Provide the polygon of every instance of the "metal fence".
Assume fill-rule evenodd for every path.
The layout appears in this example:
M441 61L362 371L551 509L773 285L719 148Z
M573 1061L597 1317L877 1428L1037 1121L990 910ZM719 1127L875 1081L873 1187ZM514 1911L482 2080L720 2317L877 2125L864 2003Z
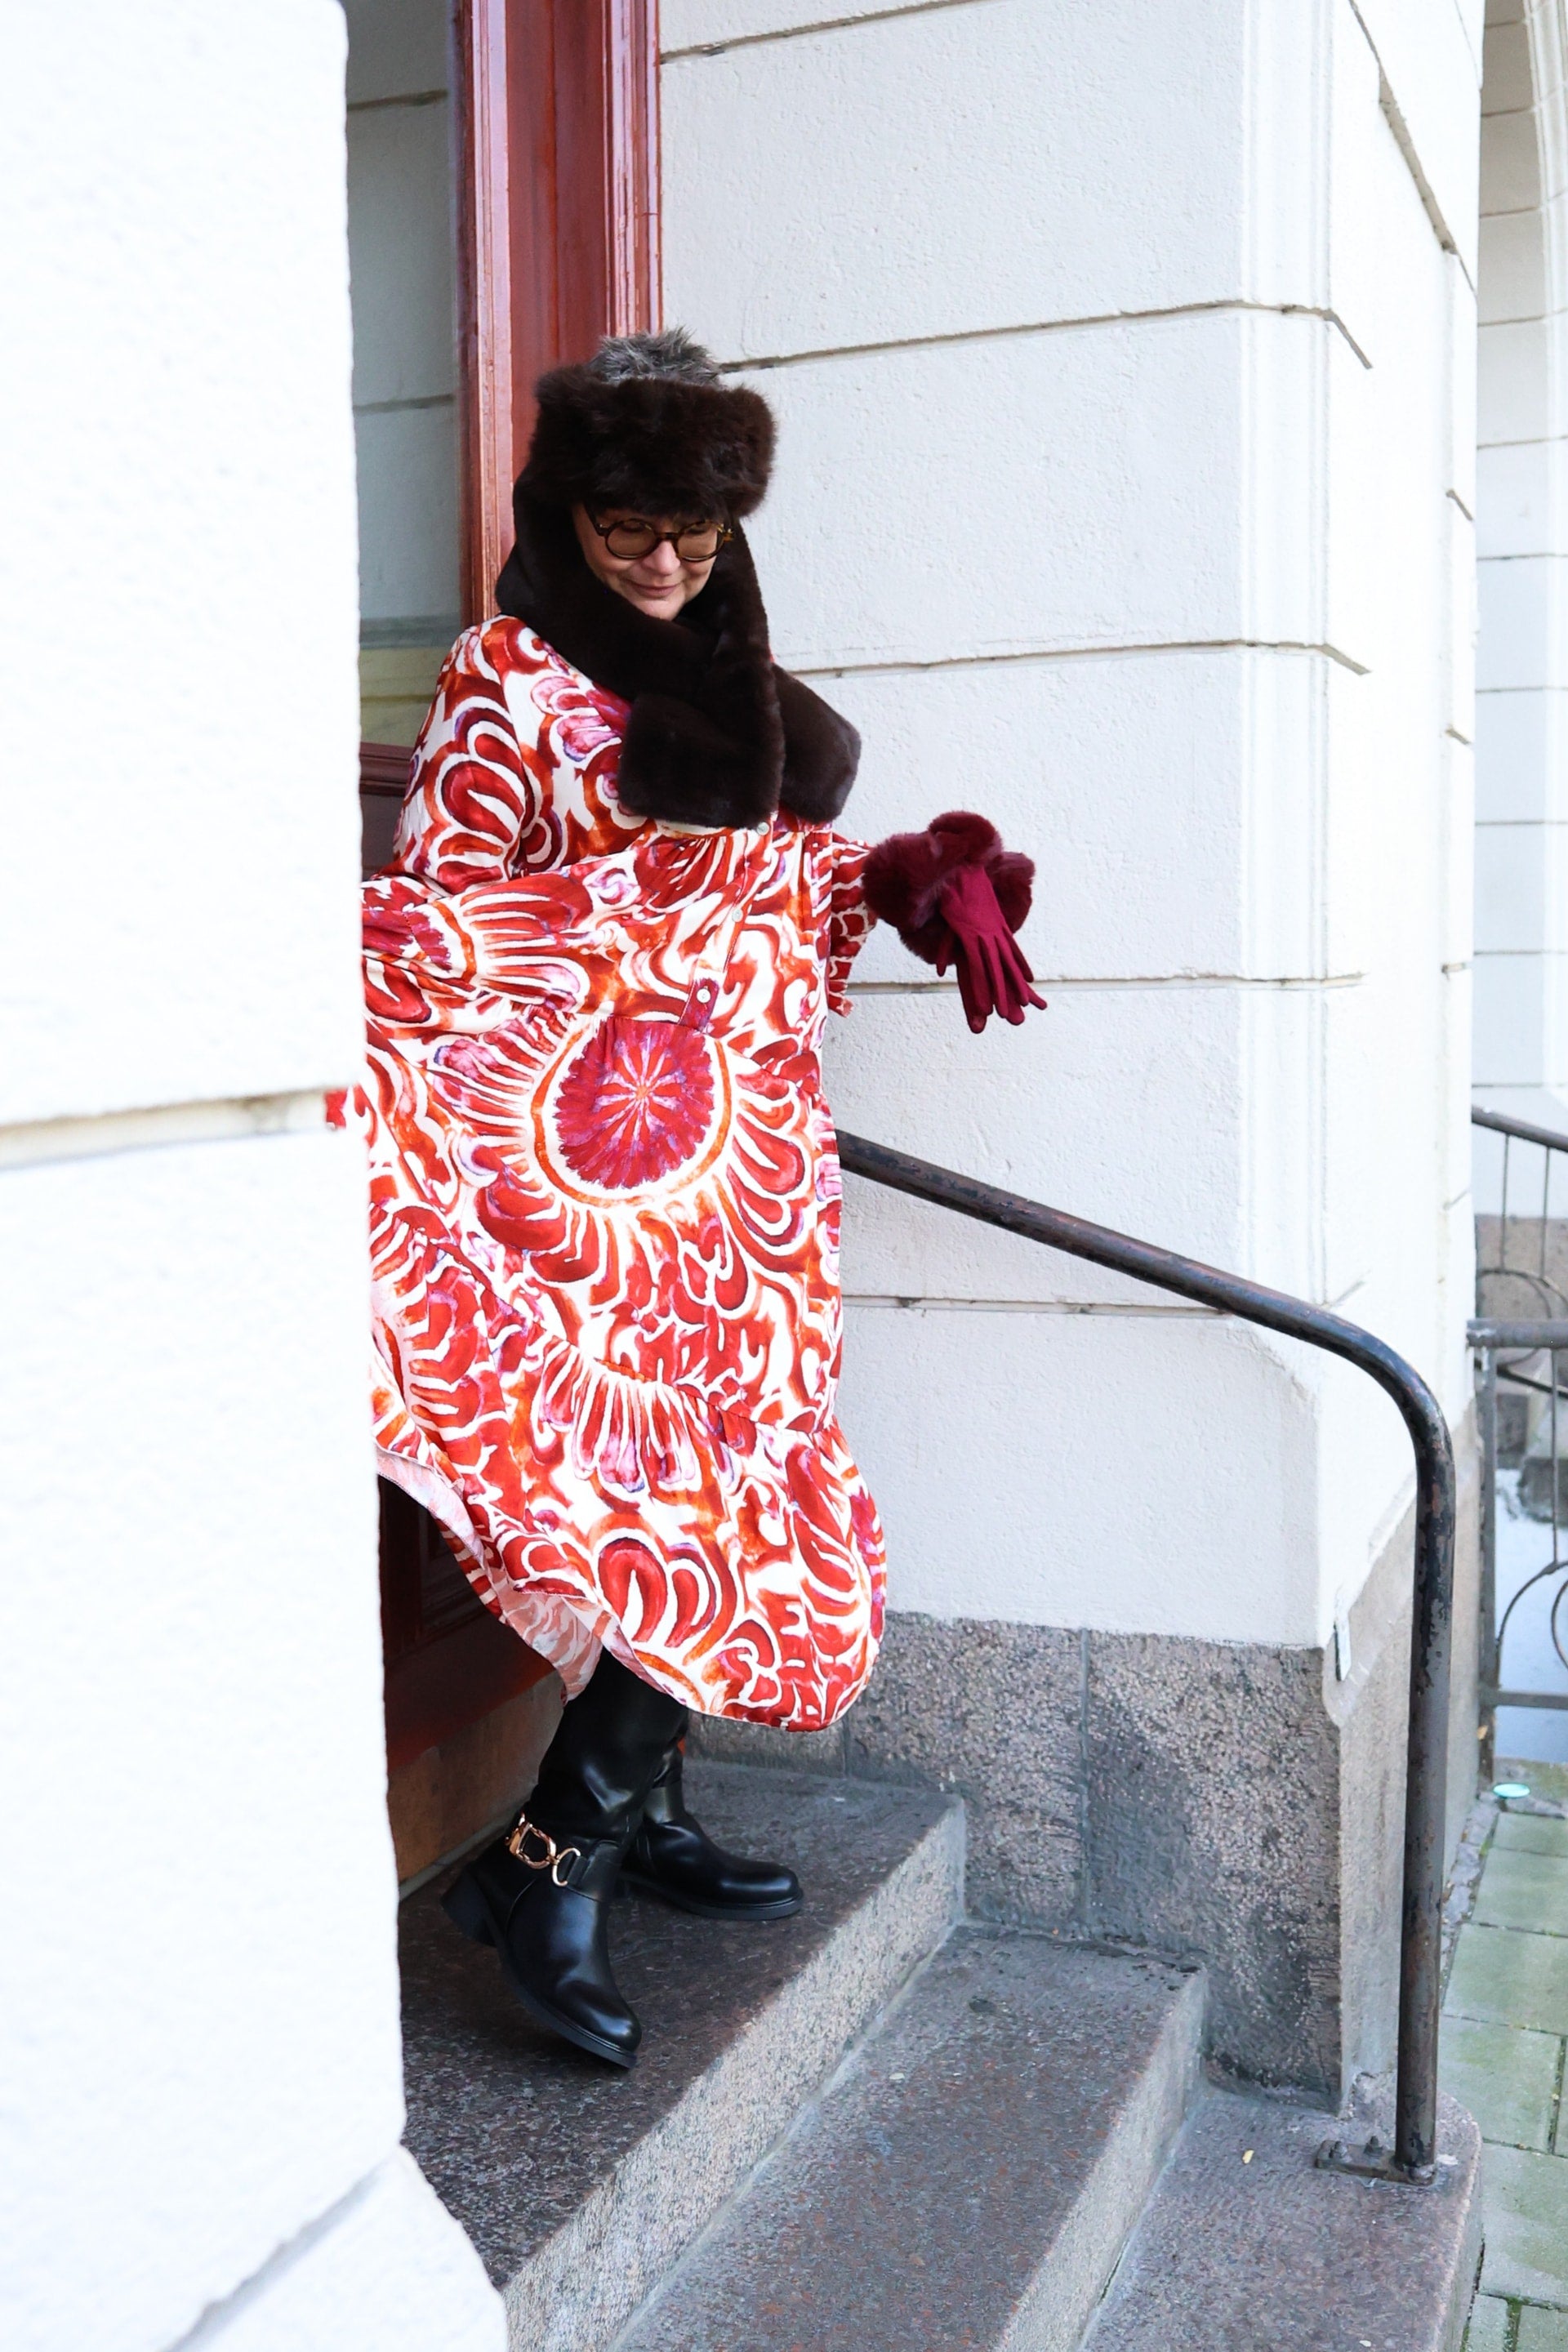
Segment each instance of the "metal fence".
M1568 1711L1568 1559L1565 1549L1568 1486L1563 1457L1568 1444L1568 1391L1563 1381L1568 1353L1568 1136L1488 1110L1475 1109L1473 1126L1496 1140L1485 1190L1478 1217L1477 1315L1469 1328L1476 1359L1482 1469L1480 1613L1481 1769L1489 1780L1495 1769L1496 1717L1500 1706ZM1535 1675L1558 1679L1556 1688L1532 1686Z

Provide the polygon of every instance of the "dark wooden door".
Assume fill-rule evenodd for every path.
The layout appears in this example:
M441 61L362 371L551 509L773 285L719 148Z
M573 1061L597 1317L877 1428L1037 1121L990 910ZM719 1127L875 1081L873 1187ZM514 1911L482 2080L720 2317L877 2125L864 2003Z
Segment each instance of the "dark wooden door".
M533 381L548 365L589 355L603 333L631 331L658 323L657 0L460 0L456 21L455 92L458 104L458 236L462 572L466 619L489 614L494 581L510 544L510 490L531 432ZM395 1769L488 1716L546 1671L531 1651L481 1606L435 1524L416 1503L383 1482L381 1561L389 1766ZM406 746L367 741L362 748L361 793L366 871L387 856L410 759Z

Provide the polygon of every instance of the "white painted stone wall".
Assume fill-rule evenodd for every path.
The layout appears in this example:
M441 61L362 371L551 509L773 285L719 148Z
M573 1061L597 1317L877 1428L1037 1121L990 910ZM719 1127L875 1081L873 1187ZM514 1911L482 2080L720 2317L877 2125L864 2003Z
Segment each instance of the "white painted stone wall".
M10 344L0 395L0 667L7 721L5 919L0 928L0 1255L6 1306L0 1449L6 1571L0 1582L0 1872L8 1894L0 1985L0 2341L15 2352L144 2352L184 2343L297 2352L500 2352L503 2317L471 2251L402 2152L394 1870L384 1809L374 1484L364 1412L363 1186L353 1145L324 1129L321 1091L351 1077L357 1057L354 509L343 197L343 20L334 0L214 11L204 0L82 0L72 11L10 10L0 40L0 266Z
M1482 128L1478 509L1481 625L1478 709L1477 1093L1494 1108L1568 1131L1568 741L1563 711L1568 690L1568 484L1563 455L1568 419L1568 107L1561 12L1555 0L1488 0ZM1499 1156L1490 1145L1478 1154L1489 1208Z
M833 1040L829 1089L843 1125L1343 1307L1413 1357L1457 1417L1467 1402L1475 314L1480 0L1169 6L1166 0L966 0L926 7L664 0L665 310L753 375L783 427L778 483L754 532L780 657L818 679L863 730L868 751L851 820L868 836L975 804L1038 860L1038 908L1027 940L1052 1005L1023 1033L968 1037L954 995L879 936L862 962L854 1018ZM1411 1494L1410 1450L1394 1412L1359 1376L1034 1249L851 1185L845 1260L851 1306L844 1415L887 1511L895 1606L971 1616L1276 1642L1321 1642Z

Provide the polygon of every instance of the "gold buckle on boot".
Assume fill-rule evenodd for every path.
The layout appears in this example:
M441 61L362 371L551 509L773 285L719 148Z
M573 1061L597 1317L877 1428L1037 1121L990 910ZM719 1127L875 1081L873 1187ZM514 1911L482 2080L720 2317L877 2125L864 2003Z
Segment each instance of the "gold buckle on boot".
M581 1856L581 1850L574 1846L560 1848L552 1835L523 1814L505 1840L507 1850L524 1865L533 1870L547 1870L558 1888L566 1889L568 1880L561 1874L564 1867ZM524 1850L530 1838L541 1841L544 1853L537 1857Z

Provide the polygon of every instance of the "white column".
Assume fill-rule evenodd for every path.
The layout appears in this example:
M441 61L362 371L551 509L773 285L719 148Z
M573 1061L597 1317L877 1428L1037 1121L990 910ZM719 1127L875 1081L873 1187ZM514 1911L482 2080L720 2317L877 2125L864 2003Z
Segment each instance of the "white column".
M498 2348L502 2314L472 2252L402 2152L394 1869L384 1808L374 1481L365 1415L363 1178L353 1144L325 1128L323 1096L357 1064L355 540L343 185L342 17L331 0L216 12L197 0L10 11L1 42L4 307L11 335L1 406L0 666L7 740L6 912L0 925L0 1251L5 1302L0 1654L5 1887L0 2335L17 2352L139 2352L175 2345Z
M954 994L879 935L827 1068L843 1125L1347 1309L1415 1357L1458 1414L1466 1400L1471 408L1479 24L1454 7L1073 5L1029 0L825 12L768 0L665 0L666 310L742 364L780 412L778 484L754 532L780 658L811 675L864 730L867 763L846 822L868 836L975 805L1038 861L1038 908L1026 938L1052 1006L1024 1031L968 1037ZM1409 1446L1393 1412L1356 1375L981 1229L851 1186L844 1265L852 1304L844 1415L888 1512L895 1607L1068 1625L1311 1644L1362 1582L1412 1492Z
M1568 650L1563 583L1568 572L1568 480L1563 455L1568 422L1568 114L1559 10L1543 0L1489 0L1481 153L1479 448L1478 480L1481 620L1478 746L1476 1083L1478 1097L1491 1107L1568 1131Z

